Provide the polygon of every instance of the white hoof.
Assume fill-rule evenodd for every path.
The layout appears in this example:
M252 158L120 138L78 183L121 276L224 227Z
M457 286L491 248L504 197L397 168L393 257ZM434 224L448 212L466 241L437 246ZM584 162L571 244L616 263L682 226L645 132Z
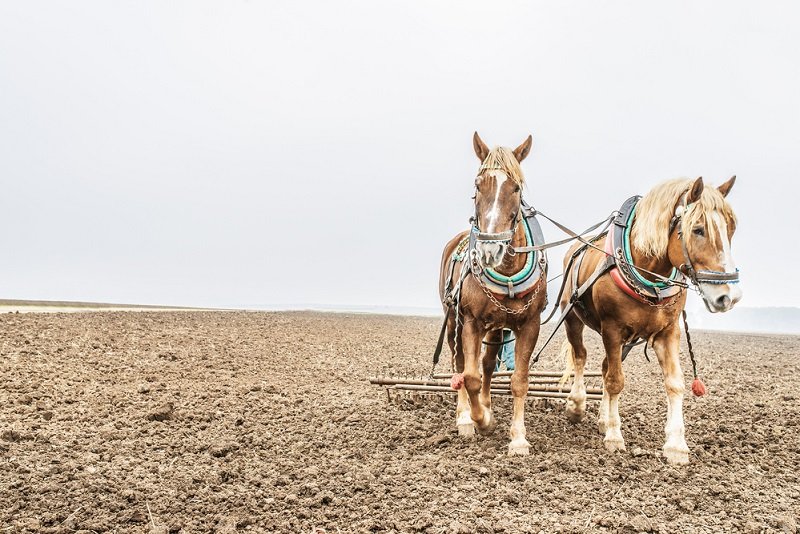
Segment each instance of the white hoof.
M528 456L531 452L531 444L524 440L520 442L512 442L508 444L508 456Z
M584 416L586 411L585 407L585 403L577 403L573 401L568 399L566 405L565 410L566 416L569 421L573 423L578 423L582 420Z
M623 439L604 439L604 445L606 449L611 452L622 451L626 450L625 444Z
M470 438L475 438L475 429L473 423L468 424L458 424L457 427L459 436Z
M687 446L684 451L684 449L679 447L668 447L664 446L663 451L664 456L670 465L685 465L689 464L689 451Z

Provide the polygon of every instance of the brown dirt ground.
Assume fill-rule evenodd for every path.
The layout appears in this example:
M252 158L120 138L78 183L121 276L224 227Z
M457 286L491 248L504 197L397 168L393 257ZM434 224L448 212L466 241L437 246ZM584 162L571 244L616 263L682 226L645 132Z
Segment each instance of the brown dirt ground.
M525 417L533 453L527 457L506 456L510 401L497 400L498 432L466 442L455 434L453 402L393 400L364 378L377 373L425 375L440 322L432 318L307 313L143 312L137 313L3 314L0 323L0 532L42 531L195 532L247 530L261 532L437 532L723 532L794 532L800 515L800 395L798 383L800 337L695 333L700 365L711 394L685 402L688 441L693 453L688 468L670 467L661 459L665 402L658 364L646 362L638 350L626 361L627 383L620 407L628 453L607 453L596 430L596 405L578 426L567 423L561 402L531 401ZM588 333L591 368L599 367L597 336ZM555 344L539 368L557 368Z

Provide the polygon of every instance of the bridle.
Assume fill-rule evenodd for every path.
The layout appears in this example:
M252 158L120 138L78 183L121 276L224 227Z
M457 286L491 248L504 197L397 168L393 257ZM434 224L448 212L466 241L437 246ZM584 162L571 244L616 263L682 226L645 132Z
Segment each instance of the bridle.
M470 220L472 227L471 232L475 234L475 241L487 243L500 243L505 245L509 245L516 231L519 222L521 218L522 204L522 200L520 195L520 204L514 215L510 229L502 232L493 233L483 232L480 229L478 223L477 203L475 202L474 213ZM498 167L485 167L481 166L481 173L486 170L504 170Z
M682 226L680 223L682 217L690 207L687 200L688 195L688 191L683 195L681 203L677 208L670 222L670 235L676 227L684 258L684 263L678 268L687 275L692 282L697 288L704 300L705 298L700 284L716 284L718 285L739 283L739 272L738 268L733 272L706 270L699 270L695 269L688 252L686 241L683 235Z

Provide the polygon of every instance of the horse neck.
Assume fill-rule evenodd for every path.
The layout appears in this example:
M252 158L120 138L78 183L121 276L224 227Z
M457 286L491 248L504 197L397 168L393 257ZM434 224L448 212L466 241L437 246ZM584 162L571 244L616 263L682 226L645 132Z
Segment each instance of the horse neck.
M524 253L512 255L507 252L506 253L501 264L495 271L506 276L510 276L515 274L523 269L526 263L528 253ZM527 241L524 226L524 221L520 220L516 227L512 240L510 244L510 248L517 247L522 247L527 245Z

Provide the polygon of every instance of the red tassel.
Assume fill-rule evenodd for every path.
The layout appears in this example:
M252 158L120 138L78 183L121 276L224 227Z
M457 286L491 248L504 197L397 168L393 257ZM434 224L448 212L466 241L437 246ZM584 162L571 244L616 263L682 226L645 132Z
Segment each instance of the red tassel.
M707 391L706 387L702 381L696 376L691 387L692 393L696 396L700 397L705 395Z
M464 381L464 377L462 373L457 373L452 376L451 381L450 387L454 390L460 390L463 385Z

